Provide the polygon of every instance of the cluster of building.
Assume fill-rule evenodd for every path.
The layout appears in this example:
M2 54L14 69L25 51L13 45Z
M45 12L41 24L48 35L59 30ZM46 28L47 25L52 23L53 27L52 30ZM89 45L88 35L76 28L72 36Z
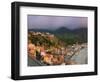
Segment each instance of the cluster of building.
M34 36L39 36L37 35L47 37L52 37L53 39L54 35L48 32L31 32L30 30L29 34L32 34Z
M48 64L51 65L56 65L64 63L66 60L67 62L67 58L69 61L69 58L73 56L73 55L81 50L81 49L86 47L86 44L77 45L79 44L71 46L65 48L63 47L59 48L55 48L51 49L50 53L47 48L46 50L43 46L36 46L33 44L29 44L28 47L28 54L32 57L38 60Z
M32 43L28 43L28 54L33 60L34 58L38 60L46 63L49 64L55 65L64 63L66 59L64 58L69 58L73 56L74 54L78 52L82 49L87 47L87 43L83 43L81 44L77 43L72 45L69 45L65 47L61 46L58 47L60 48L53 46L49 48L45 48L45 46L38 46ZM30 38L30 35L37 36L41 36L54 38L54 35L47 32L43 33L45 32L29 32L29 35L28 35Z

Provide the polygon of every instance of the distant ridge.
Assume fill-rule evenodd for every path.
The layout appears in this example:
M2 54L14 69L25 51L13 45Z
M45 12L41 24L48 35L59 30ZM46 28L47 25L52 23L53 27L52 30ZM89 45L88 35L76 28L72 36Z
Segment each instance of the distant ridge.
M48 32L53 34L60 39L62 39L64 41L69 41L70 44L70 41L74 41L72 40L76 41L79 40L81 42L87 42L87 35L88 37L87 33L88 35L87 31L88 33L88 29L84 27L82 27L74 29L70 29L66 27L59 27L59 28L54 30L44 29L28 29L28 31L41 32Z
M87 28L83 27L78 28L74 29L70 29L65 27L61 27L59 28L54 30L46 29L28 29L28 31L41 32L45 32L56 33L60 33L62 34L65 33L63 34L68 33L87 33Z

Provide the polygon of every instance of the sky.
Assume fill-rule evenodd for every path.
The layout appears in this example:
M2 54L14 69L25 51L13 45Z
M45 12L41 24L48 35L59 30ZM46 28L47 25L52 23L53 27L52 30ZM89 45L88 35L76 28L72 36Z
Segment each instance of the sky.
M45 16L41 15L28 15L27 20L28 18L28 29L49 29L53 30L57 29L61 27L65 27L70 29L83 28L87 28L88 20L88 18L86 17L81 17L67 16L49 16L43 15Z

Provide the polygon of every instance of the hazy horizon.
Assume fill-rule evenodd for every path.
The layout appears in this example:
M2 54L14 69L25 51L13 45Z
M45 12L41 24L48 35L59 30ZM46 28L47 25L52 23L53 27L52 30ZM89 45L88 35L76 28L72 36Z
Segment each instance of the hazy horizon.
M53 30L57 29L61 27L64 27L70 29L85 28L87 28L88 20L88 18L86 17L80 17L66 16L54 16L40 15L28 15L27 19L28 17L28 29L48 29Z

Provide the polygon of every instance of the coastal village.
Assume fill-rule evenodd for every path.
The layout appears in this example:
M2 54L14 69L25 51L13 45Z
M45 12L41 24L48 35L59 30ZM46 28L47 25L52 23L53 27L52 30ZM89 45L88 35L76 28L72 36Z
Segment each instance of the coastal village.
M29 31L28 34L28 56L31 60L35 61L34 60L43 64L44 65L48 65L46 66L51 65L70 65L81 64L77 62L70 59L77 53L77 55L80 51L81 50L85 48L87 48L87 43L83 43L79 44L77 41L76 43L71 45L67 45L62 41L59 40L55 35L48 32L37 32Z

